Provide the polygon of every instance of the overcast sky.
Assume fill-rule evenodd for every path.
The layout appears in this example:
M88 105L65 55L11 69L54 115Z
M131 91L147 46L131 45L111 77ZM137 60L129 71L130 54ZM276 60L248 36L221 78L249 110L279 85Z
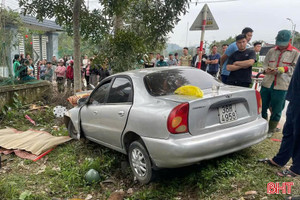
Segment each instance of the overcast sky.
M279 30L284 29L292 30L292 23L285 18L289 18L293 20L294 24L298 25L296 29L300 28L300 18L299 14L300 4L300 0L238 0L238 1L214 3L207 3L219 27L219 30L205 31L205 38L209 43L215 40L221 40L226 39L230 36L234 36L240 33L243 28L247 26L251 27L254 31L252 41L259 40L263 40L269 43L275 43L275 38ZM172 33L169 34L169 43L175 43L181 46L190 46L199 44L201 31L188 31L188 39L186 42L187 28L187 24L190 27L204 5L205 4L191 4L190 6L189 13L181 17L181 20L175 28Z
M263 40L269 43L275 43L275 38L278 31L282 29L286 29L291 30L292 24L286 18L292 19L294 23L298 25L296 29L300 28L300 17L299 13L300 5L300 0L235 0L237 1L212 3L207 3L219 27L220 30L206 31L205 35L205 39L209 44L214 40L221 40L226 39L230 36L234 36L240 33L243 28L247 26L251 27L254 31L253 37L252 41ZM200 42L200 35L201 31L187 31L192 24L204 5L204 3L196 5L191 3L187 14L181 17L181 21L177 24L172 33L169 34L169 43L174 43L183 46L189 46L198 45ZM18 7L17 0L7 0L6 5L14 8ZM89 0L89 4L90 9L99 7L98 0ZM197 1L202 2L206 0L191 0L194 2ZM206 1L219 1L217 0L208 0Z

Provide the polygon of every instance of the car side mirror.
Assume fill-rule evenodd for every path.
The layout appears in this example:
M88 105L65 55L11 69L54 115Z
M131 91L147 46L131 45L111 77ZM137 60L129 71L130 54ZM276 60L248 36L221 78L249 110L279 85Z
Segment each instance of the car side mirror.
M81 98L77 100L77 104L78 106L82 106L86 104L87 102L88 97L84 97L82 98Z

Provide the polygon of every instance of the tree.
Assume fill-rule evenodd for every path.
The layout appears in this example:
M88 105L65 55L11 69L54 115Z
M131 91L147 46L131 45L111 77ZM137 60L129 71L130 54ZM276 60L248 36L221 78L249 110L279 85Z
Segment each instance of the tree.
M296 31L295 30L294 40L294 44L293 45L298 49L300 49L300 33Z
M218 49L218 52L221 53L222 53L222 46L223 44L227 44L229 45L234 42L235 42L235 36L233 37L231 36L225 40L218 41L214 40L211 44L209 48L211 49L213 45L217 45ZM207 53L209 53L208 51Z
M80 12L81 1L83 0L74 0L73 13L73 19L74 37L74 93L79 92L81 89L81 65L80 61L81 57L80 52Z
M18 28L18 27L22 27L22 23L20 17L18 13L13 11L7 10L1 7L0 10L0 42L1 40L0 49L0 66L7 66L8 68L9 75L12 79L14 77L13 76L11 68L9 63L11 62L10 58L8 58L7 54L12 46L18 45L13 43L12 42L14 37L17 37L17 34L20 33L20 29L19 29L15 32L9 28L13 27Z
M135 68L135 64L139 61L144 54L151 51L157 51L161 50L165 47L167 34L174 28L179 19L180 14L185 14L188 4L188 0L181 0L175 1L169 0L165 1L151 0L126 0L122 1L114 0L103 0L102 4L104 8L102 12L111 24L110 24L113 34L111 34L106 37L104 42L99 42L101 47L101 51L99 54L101 60L108 58L113 69L116 72L122 71Z
M158 49L162 49L166 42L166 36L174 27L179 20L179 16L186 13L189 0L165 0L163 1L157 0L98 0L101 8L90 11L85 6L83 1L81 2L80 17L80 34L84 40L89 40L98 44L101 50L98 60L103 61L107 59L115 72L132 69L137 61L144 53ZM74 0L55 0L51 1L37 0L19 0L20 7L24 9L24 14L33 14L40 20L47 18L56 18L57 23L64 26L69 35L73 35L74 31L73 22L73 7Z

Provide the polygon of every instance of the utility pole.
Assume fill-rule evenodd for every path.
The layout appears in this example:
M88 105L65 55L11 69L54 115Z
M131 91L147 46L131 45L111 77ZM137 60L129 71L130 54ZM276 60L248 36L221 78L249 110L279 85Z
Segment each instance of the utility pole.
M189 22L187 22L187 27L186 40L186 45L184 46L188 47L188 38L189 26Z
M291 22L292 26L291 33L292 31L292 43L291 43L293 46L295 33L296 24L294 24L292 19L288 18L286 19Z

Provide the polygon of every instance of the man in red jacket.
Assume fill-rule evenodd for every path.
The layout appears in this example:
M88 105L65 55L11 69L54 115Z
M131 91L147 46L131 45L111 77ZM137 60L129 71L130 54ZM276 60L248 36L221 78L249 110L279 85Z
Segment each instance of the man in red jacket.
M74 63L72 59L71 61L70 59L69 64L67 68L66 76L67 80L67 88L69 92L70 90L72 85L72 89L74 86L74 72L73 67Z

